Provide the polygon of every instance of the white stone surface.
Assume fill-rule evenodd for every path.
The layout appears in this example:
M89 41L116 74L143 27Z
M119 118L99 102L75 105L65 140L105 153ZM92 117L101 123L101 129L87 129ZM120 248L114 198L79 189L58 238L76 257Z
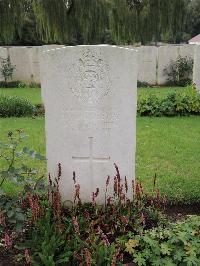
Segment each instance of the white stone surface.
M30 67L30 73L28 75L28 80L26 79L27 81L32 82L40 83L40 68L39 63L40 49L42 49L38 46L34 46L36 47L29 48L28 53L29 51Z
M0 59L6 59L7 57L7 49L2 47L0 47ZM0 71L0 81L3 81L4 79L4 78L1 73ZM0 62L0 68L1 66L1 60Z
M200 46L197 45L195 48L194 64L193 77L193 82L195 85L198 91L200 92Z
M195 45L191 45L185 44L186 45L182 45L180 46L179 55L182 57L186 57L194 59L194 53Z
M143 46L139 48L139 63L138 80L142 82L146 82L151 85L155 85L157 82L157 61L158 51L158 47L152 46Z
M9 57L10 55L11 62L15 67L13 74L13 80L27 81L31 81L32 80L31 71L31 60L29 50L32 48L22 47L13 47L8 49Z
M137 53L134 49L120 48L115 46L103 45L95 46L82 46L68 47L46 51L42 53L41 64L42 89L45 102L46 115L45 119L46 127L46 133L48 169L52 176L56 176L58 163L62 164L61 192L64 200L68 200L73 201L74 195L74 187L72 175L75 170L77 182L81 188L81 200L90 202L92 193L99 187L100 191L98 202L104 203L105 184L107 175L113 176L115 174L114 163L118 164L121 174L121 178L127 176L129 186L128 197L132 197L131 183L135 176L135 156L136 134L137 68Z
M167 76L165 76L163 70L164 72L165 67L167 67L170 63L171 60L175 60L178 58L179 52L179 46L174 45L171 45L167 46L160 46L158 49L158 64L157 81L158 85L162 85L166 83L167 81Z
M30 47L17 47L13 46L5 48L0 48L0 51L6 51L6 56L7 54L10 56L11 62L14 66L15 64L15 69L13 73L13 80L17 80L24 81L29 83L33 82L40 83L40 55L41 51L45 50L59 47L63 47L63 45L58 45L53 45L36 46Z

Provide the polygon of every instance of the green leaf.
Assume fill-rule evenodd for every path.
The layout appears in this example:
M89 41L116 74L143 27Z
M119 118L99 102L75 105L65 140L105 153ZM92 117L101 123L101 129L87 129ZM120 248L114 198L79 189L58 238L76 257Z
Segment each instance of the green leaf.
M185 258L184 261L185 262L187 263L187 266L195 266L199 265L198 262L199 264L199 259L195 256L189 256Z
M12 218L10 217L14 216L14 214L15 214L13 210L9 210L7 213L8 218Z
M171 258L166 258L162 259L163 266L177 266L173 261Z
M22 221L26 220L25 219L25 215L23 213L17 212L15 216L17 220Z
M172 250L168 245L167 243L161 243L161 247L160 245L162 254L166 255L170 255Z
M16 219L9 219L9 222L15 224L17 223Z
M134 257L134 262L139 266L146 265L146 260L143 258L141 253L137 253L139 254L135 254Z
M23 227L23 224L21 223L17 223L15 227L15 230L18 232L22 231Z
M179 248L177 249L176 250L174 256L174 260L178 261L182 261L183 256L184 258L185 252L184 253L183 249Z

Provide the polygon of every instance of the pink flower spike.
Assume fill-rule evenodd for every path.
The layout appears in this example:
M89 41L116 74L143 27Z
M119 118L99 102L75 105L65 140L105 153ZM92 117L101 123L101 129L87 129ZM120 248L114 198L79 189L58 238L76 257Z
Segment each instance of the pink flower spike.
M25 259L27 264L30 264L31 261L28 249L25 249L24 254Z
M6 232L3 239L4 243L6 249L10 249L12 247L13 243L11 238Z

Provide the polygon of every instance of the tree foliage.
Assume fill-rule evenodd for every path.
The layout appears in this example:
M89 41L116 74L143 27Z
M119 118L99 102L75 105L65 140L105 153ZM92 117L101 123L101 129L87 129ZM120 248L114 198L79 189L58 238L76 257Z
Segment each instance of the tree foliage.
M24 9L24 2L20 0L2 0L4 1L0 1L0 40L3 42L7 43L15 37L16 31L20 36L20 32L22 25L23 21Z
M193 34L192 35L192 36L196 36L194 35L200 34L200 1L198 0L191 0L193 1L189 1L188 8L188 16L187 31Z
M140 42L143 44L153 41L168 40L175 43L180 41L186 29L191 32L191 27L195 27L194 31L197 32L200 25L200 1L198 0L103 0L2 0L0 3L0 42L6 44L20 38L26 39L25 44L29 42L26 38L30 38L31 43L34 38L45 43L83 44L111 43L124 44L136 42ZM191 18L190 13L194 14L193 19Z
M70 42L74 39L78 39L83 38L85 43L94 42L94 43L99 42L106 29L108 26L108 13L107 6L104 0L93 0L95 1L87 0L51 0L51 5L49 5L49 0L37 1L39 0L33 0L33 9L36 16L37 28L39 33L43 40L47 42L50 40L56 42Z

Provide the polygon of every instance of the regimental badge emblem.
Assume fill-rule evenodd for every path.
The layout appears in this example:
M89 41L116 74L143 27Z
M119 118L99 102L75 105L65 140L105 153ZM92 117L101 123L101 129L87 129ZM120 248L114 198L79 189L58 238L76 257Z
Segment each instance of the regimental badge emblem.
M109 65L98 55L97 55L93 49L86 48L79 59L70 67L69 72L69 87L75 97L76 97L81 101L87 104L91 105L96 103L109 93L111 85L110 77L109 76L110 72Z

